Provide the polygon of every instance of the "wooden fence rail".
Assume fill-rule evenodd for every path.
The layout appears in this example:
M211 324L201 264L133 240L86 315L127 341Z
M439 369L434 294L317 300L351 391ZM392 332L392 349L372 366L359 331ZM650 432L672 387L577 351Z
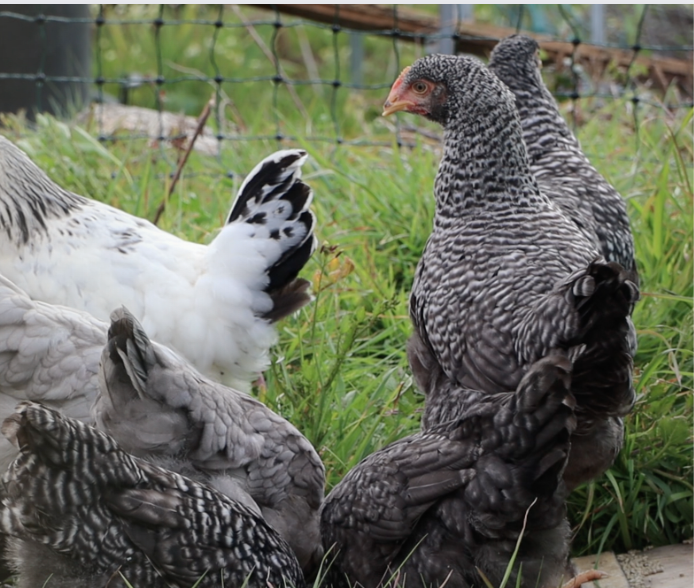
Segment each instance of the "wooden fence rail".
M639 55L634 56L634 51L604 47L588 44L557 41L545 35L526 33L535 38L551 60L561 69L564 63L564 58L573 54L575 62L580 63L595 80L601 78L608 65L613 64L623 69L632 64L640 66L638 78L648 77L658 89L664 91L675 83L688 97L692 97L693 69L692 53L685 59ZM398 7L397 13L390 7L371 5L284 4L275 6L267 5L256 5L263 8L271 8L283 13L315 21L361 31L401 33L404 41L425 42L426 38L440 33L441 25L439 18L419 13L411 9ZM499 39L515 33L515 29L468 21L460 21L456 27L456 51L486 57Z

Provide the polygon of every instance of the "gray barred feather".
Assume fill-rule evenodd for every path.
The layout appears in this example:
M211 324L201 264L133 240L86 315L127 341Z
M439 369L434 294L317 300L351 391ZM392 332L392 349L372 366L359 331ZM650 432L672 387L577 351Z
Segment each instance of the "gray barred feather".
M20 454L2 478L0 526L10 537L12 562L19 574L19 588L32 588L45 585L77 588L126 587L125 578L132 586L154 588L189 587L199 580L199 588L245 585L258 588L306 585L293 551L259 515L211 488L127 454L108 436L51 409L32 403L22 403L3 425L3 433L19 448Z
M107 325L83 312L34 301L13 283L0 275L0 420L11 414L20 400L31 400L57 408L65 415L91 423L91 407L99 392L98 374L100 357L106 341ZM4 437L0 436L0 468L4 471L16 454L16 450Z
M560 114L555 100L543 82L539 67L539 45L534 39L521 35L513 35L499 42L491 54L489 68L513 93L521 121L523 138L527 147L530 167L543 193L556 202L577 227L594 242L606 260L616 262L635 273L634 245L625 203L619 194L591 164L583 152L578 141Z
M409 305L417 340L410 346L410 357L417 381L429 384L423 426L428 428L450 413L436 405L455 388L492 393L515 390L530 365L556 350L568 353L577 364L572 389L577 399L578 433L591 435L596 422L621 416L633 406L634 393L631 381L632 343L630 314L638 295L633 276L604 263L595 244L542 192L530 170L512 93L476 59L432 54L419 60L399 78L399 88L412 88L418 79L442 89L443 102L432 105L427 116L444 126L444 151L435 183L436 209L433 230L417 268ZM616 454L612 451L602 459L596 459L595 475L605 470ZM422 366L440 365L433 375L421 374ZM598 368L590 369L598 350L603 354ZM602 294L586 305L590 291ZM570 476L573 466L570 461L566 476Z
M325 475L323 464L310 442L292 425L252 397L224 387L205 378L169 350L152 343L139 323L124 307L112 313L107 343L102 355L100 372L101 392L94 405L93 411L96 424L114 438L125 451L210 485L261 513L265 518L293 548L303 568L308 569L319 563L322 555L319 534L319 511L323 498Z
M571 363L557 354L543 359L532 366L514 393L481 394L460 417L401 440L369 456L348 473L327 497L321 519L323 544L334 560L328 574L328 584L334 588L358 585L368 588L384 587L391 576L397 578L389 586L467 588L481 584L476 566L496 585L501 581L512 554L529 507L528 521L518 562L522 567L521 587L554 588L573 573L568 561L569 529L565 518L563 472L575 423L573 412L574 400L569 391ZM517 565L510 583L516 586Z
M125 309L116 310L111 328L87 313L34 301L9 281L0 276L0 416L10 416L19 400L31 400L55 408L68 416L99 426L119 442L123 449L166 468L208 484L263 516L292 547L306 569L320 559L319 512L324 490L324 468L312 445L294 426L250 396L207 379L170 349L151 341L139 323ZM5 469L18 450L0 436L0 464Z

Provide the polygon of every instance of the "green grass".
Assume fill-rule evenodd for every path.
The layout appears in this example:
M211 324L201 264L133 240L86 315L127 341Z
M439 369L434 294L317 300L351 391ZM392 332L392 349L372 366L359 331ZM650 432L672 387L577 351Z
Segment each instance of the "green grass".
M404 351L410 327L406 304L414 270L429 233L433 214L432 186L438 158L436 149L423 142L409 150L305 144L312 156L305 175L314 191L321 247L304 272L317 285L315 302L280 326L281 339L262 399L295 423L319 449L327 468L329 488L365 455L417 429L422 399L413 387ZM577 531L574 548L577 553L607 549L622 550L679 541L692 535L692 256L691 115L671 119L653 108L645 113L637 136L630 132L632 118L623 112L624 104L617 103L595 114L579 136L598 167L628 199L642 280L642 298L633 317L640 337L636 367L636 387L640 396L633 414L629 416L625 448L609 474L576 491L570 499L570 512ZM21 145L59 184L149 218L166 192L172 149L166 158L159 147L123 142L104 146L82 130L43 116L34 131L14 119L4 133ZM239 181L221 177L223 169L247 170L276 146L272 143L250 142L224 152L221 161L193 154L163 218L162 227L193 240L208 241L222 222Z
M297 87L303 110L281 89L274 107L271 81L227 88L240 115L224 110L246 135L272 133L277 119L284 133L295 135L311 156L303 177L313 186L321 247L303 273L315 284L315 302L279 325L280 339L265 390L257 391L263 401L292 421L317 446L328 471L328 490L352 467L371 452L418 429L422 400L412 383L404 345L411 330L406 304L415 268L431 228L434 207L432 189L439 156L437 144L415 133L407 136L417 143L413 149L395 149L392 128L377 115L388 90L351 92L341 88L334 111L330 106L332 88ZM579 138L594 164L628 200L641 278L642 297L633 316L640 340L634 376L639 399L627 422L626 445L610 473L575 491L568 501L576 554L612 549L619 551L677 542L692 536L693 505L692 466L692 233L692 111L668 112L655 106L640 104L636 129L628 101L616 100L603 106L584 100ZM7 119L4 134L19 144L60 185L150 219L167 190L177 151L141 140L100 144L89 131L42 116L33 129L18 118ZM193 152L159 226L194 241L208 242L222 222L242 178L224 176L228 169L242 175L278 146L275 141L227 142L218 159ZM249 75L263 75L269 64L255 42L239 30L235 41L219 38L218 66ZM165 43L166 63L185 62L187 52L200 61L189 66L205 71L211 41L190 25ZM108 75L123 75L147 48L136 49L137 31L105 27L114 57ZM309 29L306 33L315 61L331 75L332 33ZM166 106L196 114L209 95L209 87L190 95L168 87ZM339 146L305 139L319 133L334 133L334 116L346 138L389 141L391 146ZM288 36L302 33L288 28L283 64L293 77L303 75L306 60ZM397 72L392 54L383 68L367 62L368 83L390 81ZM382 39L367 39L367 56L386 48ZM151 88L141 88L134 101L152 106ZM414 56L415 48L404 45L402 65ZM344 72L348 55L341 44L339 58ZM258 27L267 43L272 42L267 27ZM151 40L150 29L138 37Z
M614 466L607 475L574 493L570 499L573 521L581 521L573 548L581 552L593 552L608 548L622 551L650 544L659 545L673 543L692 535L692 233L692 156L691 111L678 119L670 119L652 110L641 122L638 136L619 147L607 144L604 148L623 157L633 144L637 147L632 165L605 167L601 160L594 160L628 199L641 278L642 299L637 306L633 319L639 335L639 349L636 360L636 388L639 398L634 411L627 419L628 433L624 448ZM587 146L591 136L589 124L581 138ZM595 133L603 139L616 135Z

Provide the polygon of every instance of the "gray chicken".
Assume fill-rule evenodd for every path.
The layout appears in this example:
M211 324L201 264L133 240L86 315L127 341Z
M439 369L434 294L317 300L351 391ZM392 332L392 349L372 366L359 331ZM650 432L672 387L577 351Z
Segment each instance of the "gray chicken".
M101 359L101 393L93 406L94 420L99 428L113 437L125 451L209 485L238 501L246 501L251 508L256 504L265 519L293 548L302 567L308 569L320 563L319 509L323 499L325 475L323 464L311 444L295 427L254 398L227 388L204 377L169 349L153 344L134 317L123 308L112 313L107 344Z
M331 561L326 583L332 587L463 588L483 585L477 568L496 586L500 584L525 523L525 531L509 585L515 586L519 573L524 587L555 588L574 574L568 559L570 530L565 517L563 472L570 446L569 438L575 423L572 409L574 401L569 390L571 363L564 357L556 355L544 358L532 365L514 393L481 394L477 403L463 415L396 442L364 459L327 496L321 516L321 528L327 563Z
M588 161L577 140L562 117L553 97L543 82L540 71L539 46L534 39L521 35L513 35L501 41L491 53L489 67L513 93L520 118L523 138L527 147L530 169L535 176L541 191L559 205L569 219L593 241L607 260L616 262L635 273L634 245L625 203L619 194Z
M248 395L207 379L170 349L150 341L137 321L123 309L114 312L110 334L108 325L83 312L33 301L11 282L0 278L0 406L2 418L11 415L19 400L38 401L89 424L98 423L102 430L114 437L126 451L211 486L263 516L295 550L302 566L309 568L320 559L319 512L324 490L324 467L310 442L290 423ZM0 460L4 468L16 455L17 449L1 437Z
M570 489L608 469L622 445L623 427L621 417L630 411L634 401L632 374L635 333L629 317L639 293L633 275L617 264L604 262L594 244L540 191L530 168L512 93L479 61L466 57L430 55L404 70L393 85L383 115L402 110L426 116L444 127L444 152L435 184L436 208L433 230L417 269L410 301L410 313L416 330L407 350L418 384L427 395L423 425L425 430L440 422L441 404L452 403L464 409L467 389L491 393L514 390L531 364L557 349L566 351L574 365L572 390L577 402L577 426L564 479Z
M16 413L5 420L2 431L21 452L5 474L0 494L0 529L9 535L11 559L19 574L19 588L55 587L60 588L124 588L129 585L139 588L217 588L246 585L250 587L285 586L285 581L298 588L306 584L293 551L271 526L256 512L205 485L127 454L108 436L87 425L35 403L21 403Z

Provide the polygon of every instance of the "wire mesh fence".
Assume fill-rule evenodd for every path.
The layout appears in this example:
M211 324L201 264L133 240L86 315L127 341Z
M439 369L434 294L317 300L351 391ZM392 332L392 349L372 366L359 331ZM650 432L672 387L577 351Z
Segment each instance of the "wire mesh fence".
M189 140L196 126L196 118L212 95L214 99L209 123L197 141L197 148L216 155L233 142L261 140L283 143L296 140L342 145L393 145L393 132L399 145L411 142L413 132L435 139L430 130L377 120L387 90L402 68L426 52L448 49L486 55L498 38L516 30L538 30L552 76L551 89L560 101L570 101L574 124L583 104L621 100L632 112L637 130L640 108L647 105L664 111L692 107L691 37L690 10L646 5L610 8L599 21L589 7L555 5L541 12L537 5L492 8L484 5L444 11L417 12L397 4L387 8L370 5L284 5L273 7L178 5L136 6L100 5L81 15L56 15L40 6L21 10L7 6L0 13L0 28L30 27L38 53L37 61L21 71L7 65L22 49L5 50L0 65L0 85L21 81L31 86L27 112L45 110L47 94L65 112L80 110L85 95L92 101L91 109L81 110L81 120L92 125L101 141L151 139L164 143ZM55 29L61 26L68 39L87 29L90 37L91 71L49 69L50 56L55 52ZM683 33L673 28L672 18L679 18ZM69 89L50 93L61 86Z

